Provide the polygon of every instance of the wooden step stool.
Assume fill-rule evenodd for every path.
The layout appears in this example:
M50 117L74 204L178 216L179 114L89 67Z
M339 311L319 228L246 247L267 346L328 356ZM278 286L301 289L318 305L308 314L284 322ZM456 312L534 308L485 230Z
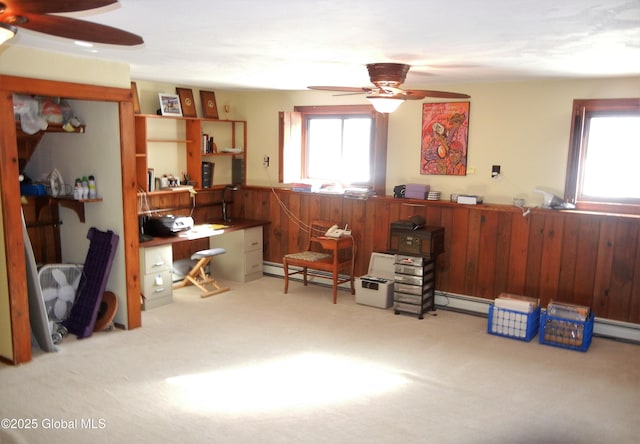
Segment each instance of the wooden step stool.
M215 248L211 249L198 251L191 256L191 260L199 260L182 281L173 285L174 290L192 284L196 286L202 291L201 298L207 297L224 292L229 291L230 287L221 287L214 278L207 274L206 268L214 256L227 253L224 248Z

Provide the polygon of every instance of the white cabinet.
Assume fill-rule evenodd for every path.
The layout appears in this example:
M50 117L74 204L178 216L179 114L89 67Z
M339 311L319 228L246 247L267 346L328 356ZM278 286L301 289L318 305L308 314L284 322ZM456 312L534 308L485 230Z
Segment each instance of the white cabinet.
M172 302L172 246L170 244L140 249L140 268L142 276L142 292L144 296L144 300L143 309L145 310L170 303Z
M240 282L246 282L260 278L263 274L263 227L259 226L231 232L216 236L210 237L210 248L222 247L228 250L226 254L216 256L212 259L210 271L213 277Z

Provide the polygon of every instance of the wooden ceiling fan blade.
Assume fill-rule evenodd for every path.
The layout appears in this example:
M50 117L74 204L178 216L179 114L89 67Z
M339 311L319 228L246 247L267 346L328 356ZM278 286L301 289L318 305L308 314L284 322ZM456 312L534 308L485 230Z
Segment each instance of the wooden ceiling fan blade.
M97 43L128 46L134 46L144 43L143 38L135 34L112 27L104 25L61 16L30 14L24 14L23 16L27 20L23 23L16 23L14 25L34 31L48 34L71 39Z
M3 0L2 3L4 3L12 13L17 15L32 14L63 13L90 10L110 5L118 2L118 0L60 0L56 1L44 0Z
M458 93L441 91L425 90L405 90L405 95L406 99L411 100L420 100L428 97L435 98L442 98L461 99L470 98L470 95Z
M373 89L369 87L351 87L329 86L309 86L306 88L314 90L331 91L339 92L356 93L367 93Z
M333 96L337 97L342 96L346 96L357 95L366 94L369 92L365 91L360 91L358 92L347 92L335 94Z

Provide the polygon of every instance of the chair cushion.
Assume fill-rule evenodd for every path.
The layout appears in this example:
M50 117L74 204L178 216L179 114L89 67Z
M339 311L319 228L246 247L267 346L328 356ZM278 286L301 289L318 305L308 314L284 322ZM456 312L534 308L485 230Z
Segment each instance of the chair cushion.
M226 250L223 248L212 248L214 249L202 250L195 253L191 256L191 260L195 260L200 259L206 257L211 257L217 255L226 253Z
M320 261L331 257L331 255L329 254L310 251L304 251L306 252L301 252L289 254L283 256L288 259L301 260L312 262Z

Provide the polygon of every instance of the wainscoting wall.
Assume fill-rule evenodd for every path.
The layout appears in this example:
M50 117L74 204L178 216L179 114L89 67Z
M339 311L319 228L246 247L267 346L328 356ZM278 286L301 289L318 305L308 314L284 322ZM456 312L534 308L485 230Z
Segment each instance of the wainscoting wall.
M366 274L371 252L383 252L388 249L389 223L415 215L422 215L429 225L445 227L445 252L438 257L436 287L441 294L449 293L490 300L503 292L517 293L540 298L543 307L552 299L591 306L597 317L640 325L640 216L620 216L534 208L526 217L521 209L505 205L462 205L448 202L374 197L367 200L346 199L340 196L257 187L245 187L235 193L231 216L271 221L265 228L265 262L281 263L283 254L304 248L306 236L303 226L314 218L329 219L341 225L349 224L358 239L356 275Z

